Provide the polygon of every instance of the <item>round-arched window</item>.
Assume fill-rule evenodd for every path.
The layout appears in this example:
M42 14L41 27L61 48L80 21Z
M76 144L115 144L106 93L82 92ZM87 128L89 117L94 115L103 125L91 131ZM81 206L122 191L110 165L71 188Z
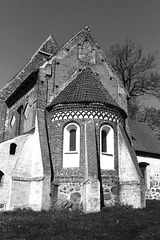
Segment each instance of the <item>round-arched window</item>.
M63 132L63 166L64 168L79 167L80 148L80 128L78 124L74 123L70 123L66 125Z
M100 129L100 161L101 169L114 169L114 133L113 128L109 125L103 125Z

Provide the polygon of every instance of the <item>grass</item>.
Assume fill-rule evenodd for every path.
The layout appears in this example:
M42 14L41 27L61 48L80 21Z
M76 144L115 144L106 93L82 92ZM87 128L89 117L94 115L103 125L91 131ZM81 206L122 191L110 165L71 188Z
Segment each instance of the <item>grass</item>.
M60 211L46 211L36 212L29 210L23 211L19 209L13 212L6 212L0 213L0 239L30 240L34 239L45 240L77 240L81 239L94 240L94 239L101 240L107 239L118 240L143 240L154 239L152 240L160 239L160 203L157 201L148 202L147 209L133 209L130 207L118 206L103 209L101 213L84 214L76 212L70 212L66 210Z

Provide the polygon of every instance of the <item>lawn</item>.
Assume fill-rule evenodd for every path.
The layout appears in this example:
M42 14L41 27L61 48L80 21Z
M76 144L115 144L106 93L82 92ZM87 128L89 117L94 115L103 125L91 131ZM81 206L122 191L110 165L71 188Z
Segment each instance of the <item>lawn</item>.
M94 239L101 240L134 240L148 239L159 240L160 238L160 205L158 201L147 202L149 203L146 209L132 209L131 207L117 206L110 208L105 208L99 213L85 214L77 212L70 212L66 210L60 211L48 211L34 212L30 210L19 210L12 212L6 212L0 213L0 239L31 240L31 239L50 240L64 240L62 239L71 240L81 239L94 240Z

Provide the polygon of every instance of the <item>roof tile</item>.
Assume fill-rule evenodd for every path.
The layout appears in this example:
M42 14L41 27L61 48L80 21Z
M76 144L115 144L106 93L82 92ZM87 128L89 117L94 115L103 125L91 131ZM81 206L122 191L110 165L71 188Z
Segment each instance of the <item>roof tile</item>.
M107 104L120 108L117 103L116 103L108 92L103 86L97 76L91 69L87 67L82 70L72 82L67 85L65 89L61 91L57 97L49 104L49 106L53 106L58 104L77 103L100 103Z

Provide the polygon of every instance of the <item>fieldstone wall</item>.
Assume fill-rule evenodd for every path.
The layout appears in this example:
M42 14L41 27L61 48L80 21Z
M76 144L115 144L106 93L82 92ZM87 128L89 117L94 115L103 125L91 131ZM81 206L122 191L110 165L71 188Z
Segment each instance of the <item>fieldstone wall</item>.
M83 208L82 201L82 183L76 182L78 183L73 183L69 182L71 183L63 183L58 186L54 186L53 184L51 195L52 194L53 201L52 202L52 207L59 208L68 208L74 210L80 210L80 212Z
M145 181L145 193L146 199L150 199L151 200L153 199L160 200L160 159L156 158L138 156L138 162L144 162L150 164L146 167L144 179Z
M102 194L103 202L103 206L108 207L115 205L117 203L119 203L119 178L114 170L106 171L101 171L102 175L101 180L102 178L102 190L103 196Z

